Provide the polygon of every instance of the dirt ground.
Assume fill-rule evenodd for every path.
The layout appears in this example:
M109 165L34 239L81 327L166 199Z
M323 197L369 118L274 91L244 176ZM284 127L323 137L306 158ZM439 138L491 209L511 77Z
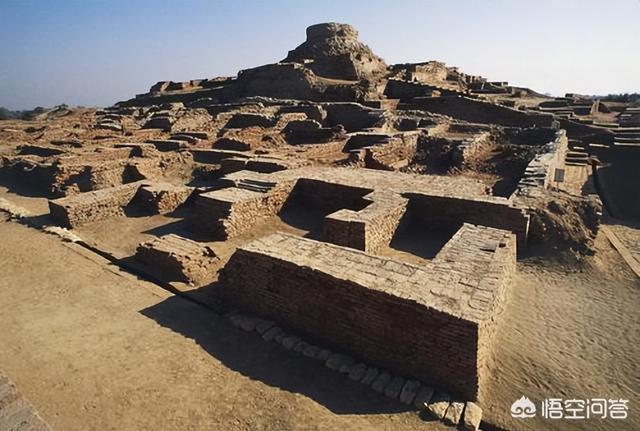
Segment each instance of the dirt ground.
M638 366L640 346L637 342L640 332L640 281L611 246L601 232L596 240L597 254L578 265L566 262L554 262L526 256L518 262L518 271L512 286L495 342L495 360L491 374L493 378L486 409L491 422L514 431L537 430L640 430L640 370ZM547 398L578 399L600 398L629 400L629 418L625 420L541 420L539 415L534 419L513 419L509 413L510 404L525 394L540 407L540 402Z
M211 311L124 273L76 245L63 243L57 238L6 220L0 221L0 300L3 310L0 314L0 366L54 430L296 430L319 429L364 430L447 430L439 423L426 423L415 413L323 367L314 361L287 352L278 346L232 327Z
M424 421L413 412L311 361L289 353L255 335L237 330L210 310L127 274L89 251L5 219L0 224L0 272L0 301L4 306L0 318L0 366L55 430L93 429L231 429L395 429L448 429L437 423ZM498 333L490 399L485 406L485 418L509 430L582 430L586 422L512 419L509 414L510 403L524 394L538 403L545 398L623 398L631 401L628 421L589 421L589 430L640 430L640 416L635 408L640 400L640 376L637 368L640 297L640 282L602 236L597 242L598 253L579 264L522 256Z

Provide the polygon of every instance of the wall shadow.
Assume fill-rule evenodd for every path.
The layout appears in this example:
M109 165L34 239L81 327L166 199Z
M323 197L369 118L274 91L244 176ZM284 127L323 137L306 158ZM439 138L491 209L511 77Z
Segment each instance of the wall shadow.
M160 325L193 340L212 356L219 360L227 367L249 378L260 381L270 386L293 393L301 394L312 399L337 414L387 414L413 410L410 406L406 406L376 393L366 386L349 380L347 376L329 370L320 362L286 350L274 342L266 342L255 332L247 333L234 327L224 318L200 305L178 296L173 296L151 307L141 310L141 314L155 321Z
M461 226L457 226L453 228L443 228L435 229L430 227L428 223L423 220L409 208L400 221L399 225L389 245L390 248L411 254L421 258L429 260L433 259L444 246L453 236Z

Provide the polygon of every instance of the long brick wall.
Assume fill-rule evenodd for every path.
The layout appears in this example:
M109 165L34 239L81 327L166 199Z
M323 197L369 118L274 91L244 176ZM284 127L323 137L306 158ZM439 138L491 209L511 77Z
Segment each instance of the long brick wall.
M500 202L489 200L471 200L452 197L444 197L415 193L408 193L404 196L409 198L409 210L429 226L436 229L442 228L446 229L455 228L464 223L468 223L508 230L516 234L519 246L525 246L529 225L529 216L520 208Z
M275 320L348 351L360 358L399 373L446 387L468 399L476 399L481 392L480 386L486 377L481 375L491 348L491 340L500 302L515 266L515 239L513 234L499 230L465 224L431 264L420 267L317 241L281 234L275 234L255 241L237 250L221 273L221 293L240 306L255 313Z
M463 120L476 123L491 124L496 124L506 126L529 127L533 126L538 127L551 127L554 123L554 115L535 112L525 112L484 101L460 96L448 96L442 97L421 98L419 101L413 101L410 103L401 104L401 109L418 109L450 116Z

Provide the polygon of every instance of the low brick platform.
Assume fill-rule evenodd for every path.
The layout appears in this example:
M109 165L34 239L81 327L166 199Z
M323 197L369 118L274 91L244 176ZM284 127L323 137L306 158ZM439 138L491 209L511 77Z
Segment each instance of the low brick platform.
M344 349L365 360L399 373L450 388L467 399L479 399L486 374L485 367L490 358L493 333L506 288L515 269L515 235L501 230L465 224L429 265L417 266L330 244L282 234L275 234L255 241L238 249L222 271L220 280L223 295L240 306L262 316L268 317Z
M293 187L293 183L284 183L276 187L273 183L263 182L246 183L243 188L232 187L200 194L195 201L195 207L189 217L190 228L196 232L218 239L225 239L236 236L248 230L260 219L276 214L283 206Z
M73 228L86 223L124 215L123 208L127 206L136 194L143 182L137 182L94 191L57 199L53 200L49 200L49 207L51 216L57 223L69 228Z
M187 200L193 191L194 187L182 186L178 186L166 183L154 183L141 186L138 192L136 198L137 203L153 213L164 214L175 210Z
M142 263L151 267L167 279L192 283L197 283L212 275L215 269L210 266L217 260L215 253L210 247L174 234L169 234L159 238L139 244L137 248L135 258Z

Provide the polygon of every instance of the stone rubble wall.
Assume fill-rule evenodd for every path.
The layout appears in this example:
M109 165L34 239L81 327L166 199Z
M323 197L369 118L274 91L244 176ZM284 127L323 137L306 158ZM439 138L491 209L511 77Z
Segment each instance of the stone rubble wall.
M266 316L345 349L355 355L396 372L451 388L468 399L477 399L479 379L478 372L483 366L479 361L479 346L489 342L480 339L479 324L493 315L493 303L474 298L480 285L492 288L493 284L483 282L483 278L500 276L498 272L486 272L477 268L491 268L493 260L512 259L515 255L515 241L512 234L494 229L465 225L464 231L456 238L462 250L476 250L471 263L458 267L457 249L450 248L448 254L433 264L419 267L337 246L282 234L276 234L255 241L237 250L221 273L221 292L229 300L261 316ZM511 254L495 252L504 248L513 249ZM488 292L497 296L503 292ZM496 262L498 268L506 263Z

